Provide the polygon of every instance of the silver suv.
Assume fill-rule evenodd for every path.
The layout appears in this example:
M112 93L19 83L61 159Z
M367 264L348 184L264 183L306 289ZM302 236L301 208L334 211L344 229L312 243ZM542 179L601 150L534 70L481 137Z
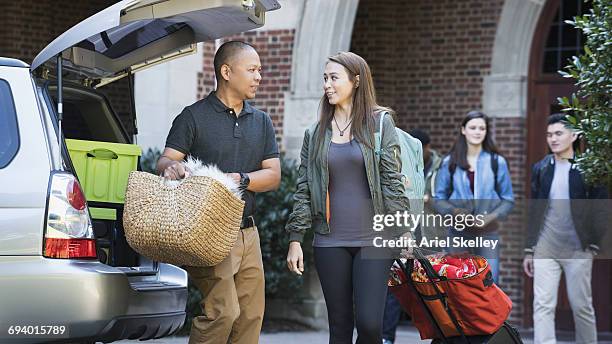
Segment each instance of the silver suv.
M90 17L64 33L47 46L34 60L31 66L14 59L0 58L0 343L84 342L158 338L175 333L184 323L187 297L187 273L179 267L151 261L137 254L124 241L120 205L116 206L116 221L92 220L89 209L98 205L86 199L63 138L128 144L132 142L106 98L98 93L96 89L151 65L194 52L196 43L235 34L263 26L266 11L281 8L276 0L124 0ZM59 122L56 100L58 84L63 92L63 121ZM62 82L56 79L58 68L63 76Z

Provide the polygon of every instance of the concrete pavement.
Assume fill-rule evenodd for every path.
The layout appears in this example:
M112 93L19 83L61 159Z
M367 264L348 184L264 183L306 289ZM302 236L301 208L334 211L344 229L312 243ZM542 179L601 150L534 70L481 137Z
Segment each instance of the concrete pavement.
M263 333L260 338L259 344L324 344L328 343L328 332L308 331L303 332L291 332L269 333ZM397 332L396 344L422 343L428 343L431 341L421 341L417 332L400 329ZM171 337L167 338L143 342L149 344L185 344L188 342L187 337ZM128 340L124 340L116 343L127 344L136 344L137 342ZM354 337L356 339L356 333Z
M328 332L304 331L301 332L290 332L268 333L263 333L260 338L259 344L324 344L328 343ZM411 344L430 343L430 341L421 341L418 333L414 328L406 327L400 327L397 332L396 344ZM162 339L143 342L142 343L152 344L187 344L188 340L187 337L170 337ZM532 337L530 333L523 337L524 344L533 344L533 339L526 336ZM128 344L132 344L141 343L136 341L125 340L115 343ZM572 341L558 341L557 344L570 344L575 343ZM599 341L599 344L612 344L612 341Z

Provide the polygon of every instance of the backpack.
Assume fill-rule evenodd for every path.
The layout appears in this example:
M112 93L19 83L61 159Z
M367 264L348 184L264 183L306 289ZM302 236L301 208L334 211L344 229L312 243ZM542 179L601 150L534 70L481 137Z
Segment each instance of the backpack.
M410 203L410 211L414 214L420 214L424 208L424 193L425 189L424 168L423 154L422 145L420 141L404 131L396 127L395 129L399 140L401 151L400 157L401 163L401 173L403 177L405 187L405 191ZM378 133L375 133L375 153L380 160L380 153L382 149L382 138L383 124L384 116L389 112L383 112L380 117L380 124Z
M500 193L499 185L497 180L498 170L498 154L494 153L490 153L491 162L491 166L494 176L494 185L495 191L499 197ZM456 167L452 168L451 167L449 162L448 170L449 168L450 178L450 186L449 190L447 194L447 198L450 198L454 190L454 186L453 182L454 174Z

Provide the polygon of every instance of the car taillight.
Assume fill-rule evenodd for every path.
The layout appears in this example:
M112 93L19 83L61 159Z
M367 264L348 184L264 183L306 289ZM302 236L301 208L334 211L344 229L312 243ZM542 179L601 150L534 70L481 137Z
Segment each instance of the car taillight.
M72 174L64 173L54 173L52 177L48 200L47 215L47 223L45 234L44 256L51 258L96 258L96 250L95 239L85 198L78 182Z
M45 256L51 258L96 258L96 247L94 239L70 239L46 238L45 243Z
M72 207L78 210L83 210L86 206L86 201L79 184L75 179L68 184L67 191L67 197L69 202Z

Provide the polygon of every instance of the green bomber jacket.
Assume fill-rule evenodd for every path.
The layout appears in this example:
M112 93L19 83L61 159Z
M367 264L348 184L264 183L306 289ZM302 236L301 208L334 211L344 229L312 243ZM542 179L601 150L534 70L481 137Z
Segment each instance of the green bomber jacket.
M328 223L326 205L329 179L327 159L332 136L331 126L327 128L323 145L317 145L319 122L306 129L300 156L301 160L298 176L297 187L294 197L294 204L293 209L285 228L290 236L290 241L296 241L301 242L306 231L312 228L316 232L320 234L329 234L331 229ZM377 159L375 150L360 142L359 144L363 154L369 188L372 198L375 214L394 214L399 211L409 210L409 201L405 194L405 189L401 177L400 146L393 119L390 115L386 115L383 121L383 128L381 150ZM319 152L314 151L318 148Z

